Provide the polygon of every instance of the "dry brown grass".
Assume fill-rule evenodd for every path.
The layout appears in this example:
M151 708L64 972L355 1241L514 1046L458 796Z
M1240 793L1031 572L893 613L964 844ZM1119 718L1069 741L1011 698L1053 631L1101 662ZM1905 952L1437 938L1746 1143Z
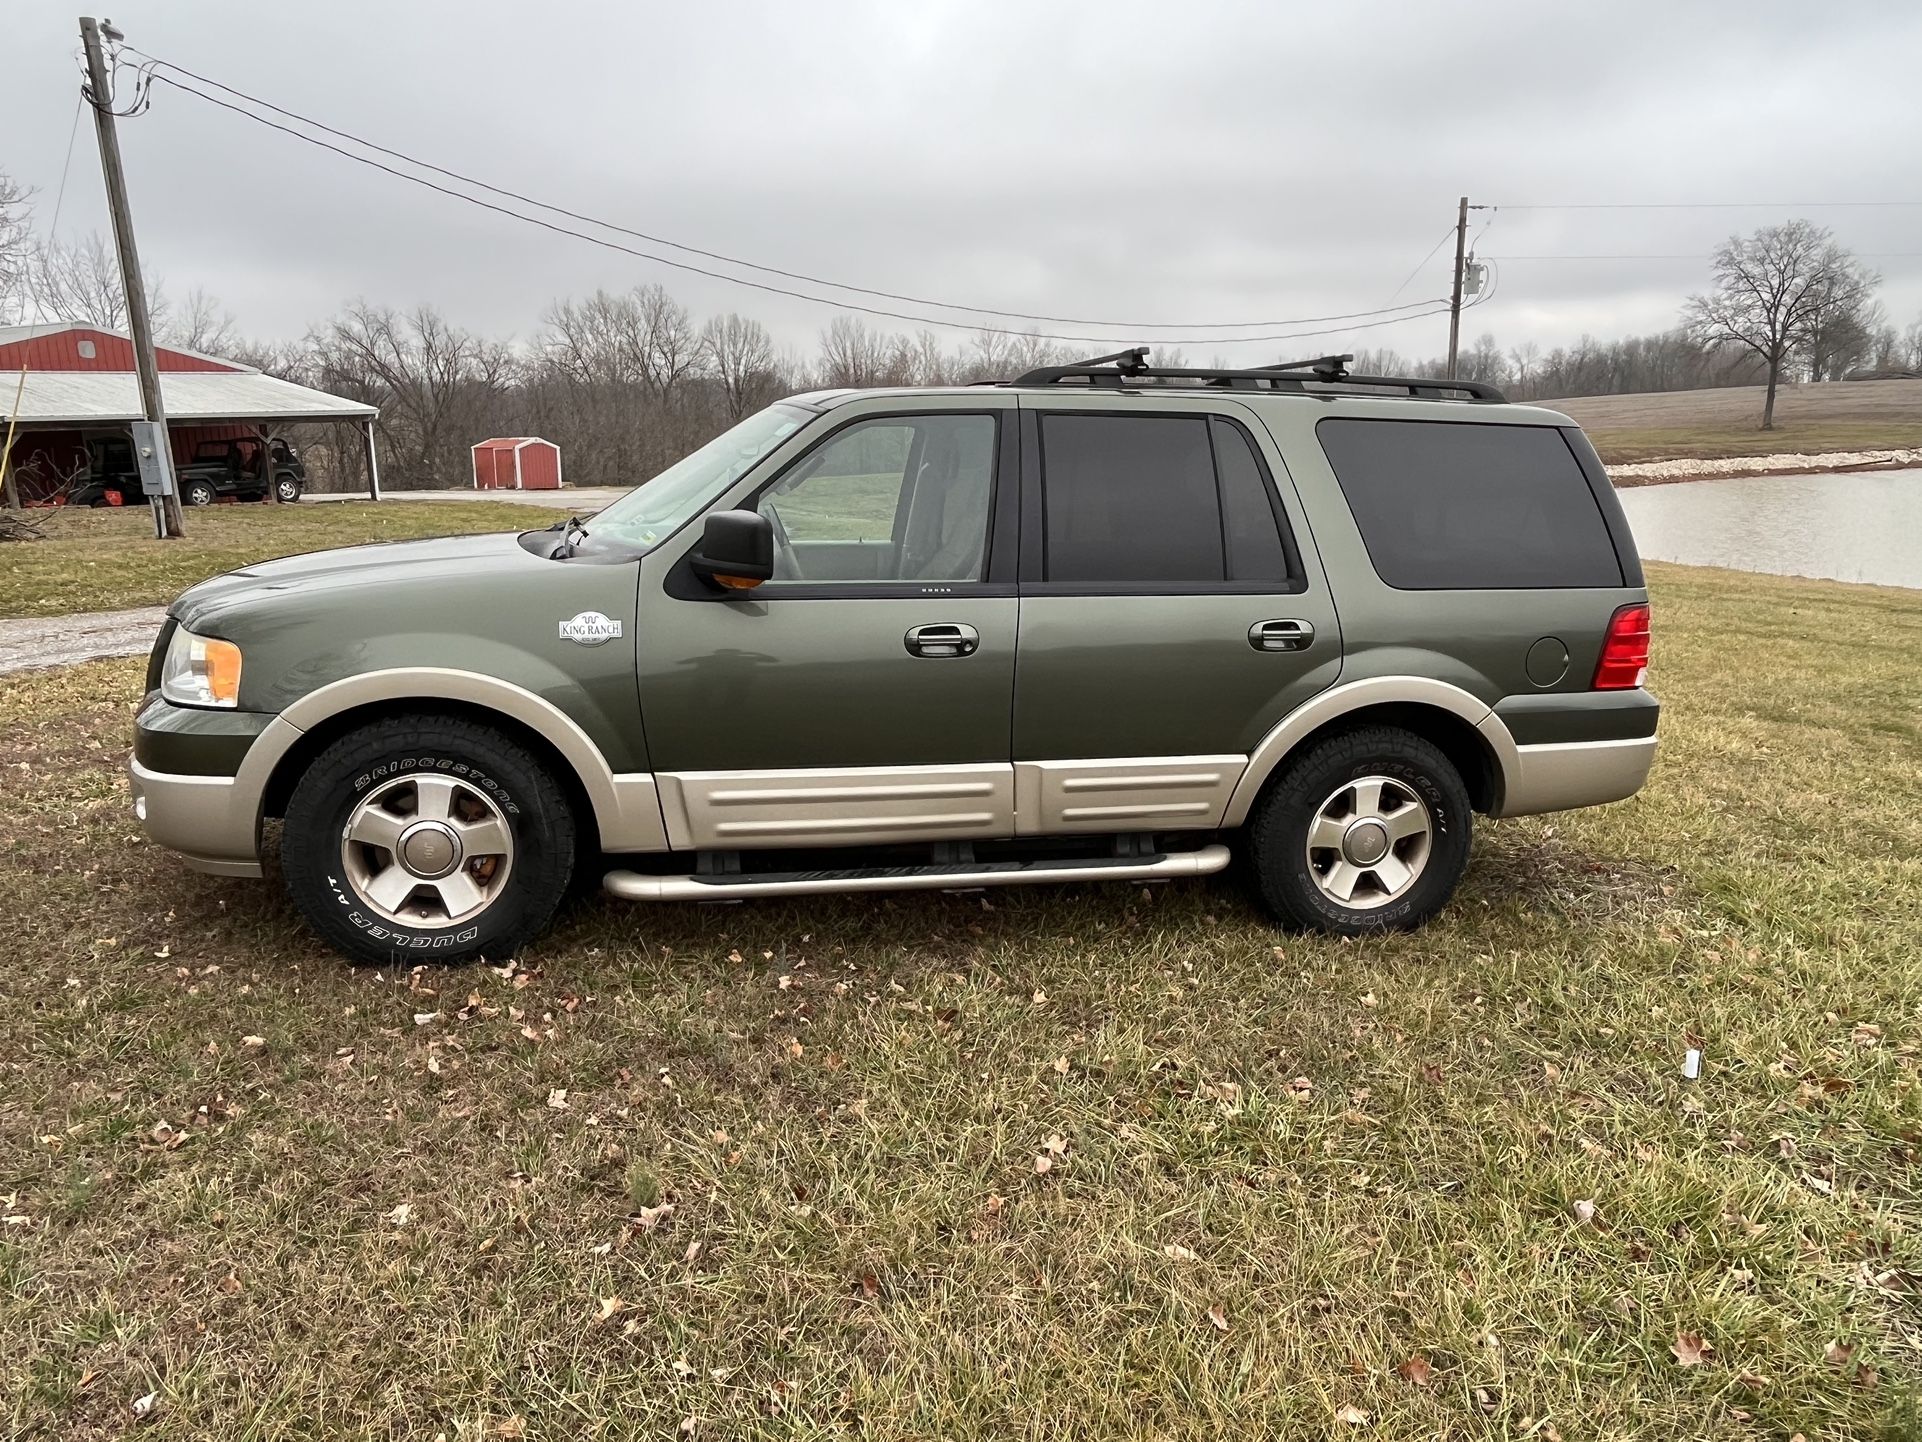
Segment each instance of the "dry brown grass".
M1679 458L1706 458L1922 446L1922 380L1784 385L1778 393L1775 430L1759 431L1765 390L1758 386L1691 391L1573 398L1541 402L1581 423L1605 461L1616 463Z
M0 1029L0 1436L91 1440L135 1431L130 1400L157 1393L148 1438L611 1437L872 1437L1872 1438L1922 1436L1922 1087L1922 693L1922 594L1653 568L1665 753L1644 796L1608 810L1483 828L1460 901L1425 933L1348 944L1273 934L1226 883L806 901L716 909L583 903L514 970L355 971L318 948L272 885L198 878L136 839L120 771L140 667L119 661L11 679L0 695L0 886L10 910ZM1679 1075L1689 1043L1707 1056L1699 1083Z
M163 604L202 579L260 560L307 551L378 541L547 527L559 517L552 509L497 502L413 502L388 500L311 503L296 505L224 505L188 511L184 539L156 541L147 509L56 509L27 513L43 529L46 539L0 544L0 617L45 616Z

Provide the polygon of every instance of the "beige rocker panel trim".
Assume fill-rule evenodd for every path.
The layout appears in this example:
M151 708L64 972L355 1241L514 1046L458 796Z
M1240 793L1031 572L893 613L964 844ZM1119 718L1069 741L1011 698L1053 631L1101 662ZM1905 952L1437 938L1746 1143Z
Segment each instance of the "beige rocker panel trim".
M1519 769L1518 748L1509 731L1490 706L1459 687L1433 679L1411 676L1389 676L1363 679L1336 686L1304 703L1275 726L1255 749L1228 802L1222 825L1243 825L1265 781L1305 737L1327 723L1366 707L1387 704L1424 704L1448 711L1475 727L1491 747L1501 768L1505 794L1515 784Z
M298 699L268 726L247 753L236 779L237 788L251 799L255 817L271 773L300 735L326 720L361 705L399 700L457 700L496 711L530 726L559 751L581 783L592 805L603 848L615 852L647 852L668 850L654 776L649 773L612 773L599 749L578 724L550 702L520 686L480 674L445 668L419 667L368 672L328 684Z
M1241 754L1081 760L1019 761L1014 764L1018 834L1023 836L1140 831L1207 830L1219 826L1230 797L1249 760Z
M1003 763L957 765L656 773L668 844L674 850L725 850L860 845L1012 836L1016 822L1013 768Z

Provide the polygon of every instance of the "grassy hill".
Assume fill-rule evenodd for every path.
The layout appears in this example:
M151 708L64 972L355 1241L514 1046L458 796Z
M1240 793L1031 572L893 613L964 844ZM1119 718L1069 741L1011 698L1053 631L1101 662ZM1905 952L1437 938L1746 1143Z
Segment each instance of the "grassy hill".
M1582 423L1606 462L1616 463L1683 458L1705 458L1922 446L1922 379L1783 386L1778 393L1775 430L1759 431L1765 389L1758 386L1688 391L1567 398L1540 402Z

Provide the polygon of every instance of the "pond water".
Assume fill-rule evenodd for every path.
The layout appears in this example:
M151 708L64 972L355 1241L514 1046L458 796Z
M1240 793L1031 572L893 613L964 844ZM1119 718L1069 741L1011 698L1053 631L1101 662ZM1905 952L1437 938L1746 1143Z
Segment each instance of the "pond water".
M1643 558L1789 575L1922 588L1922 468L1895 471L1793 475L1693 481L1621 489L1618 493Z

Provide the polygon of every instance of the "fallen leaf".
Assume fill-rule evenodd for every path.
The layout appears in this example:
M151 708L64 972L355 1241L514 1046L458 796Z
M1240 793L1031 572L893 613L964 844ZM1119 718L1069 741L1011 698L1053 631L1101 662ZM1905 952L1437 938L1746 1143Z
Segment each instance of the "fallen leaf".
M230 1295L239 1293L242 1289L243 1285L236 1274L230 1272L217 1284L220 1291Z
M1288 1084L1288 1092L1298 1101L1307 1101L1311 1097L1313 1089L1313 1082L1305 1076L1298 1076Z
M1066 1075L1070 1069L1069 1059L1065 1055L1057 1058L1053 1064L1053 1069L1057 1074Z
M703 1249L703 1243L697 1240L689 1243L684 1253L683 1262L690 1264L697 1260Z
M1223 1306L1218 1303L1209 1308L1206 1315L1209 1322L1219 1331L1225 1333L1229 1330L1229 1324Z
M675 1209L673 1203L663 1203L651 1208L642 1208L632 1214L632 1219L642 1231L652 1231L664 1220L674 1214Z
M439 1012L412 1013L413 1024L419 1027L430 1025L439 1018Z
M1578 1199L1571 1204L1571 1213L1577 1222L1583 1225L1591 1225L1595 1223L1597 1213L1595 1204L1592 1200L1584 1199Z
M1872 1390L1877 1386L1879 1375L1876 1369L1866 1364L1858 1364L1854 1378L1854 1385L1864 1390Z
M516 1414L493 1424L489 1429L489 1435L505 1439L523 1439L526 1434L525 1421Z
M1065 1155L1069 1148L1069 1142L1061 1134L1056 1133L1050 1135L1044 1143L1045 1150L1057 1156Z
M1031 1002L1034 1005L1044 1005L1048 1000L1048 996L1044 990L1038 988L1032 993Z
M1364 1008L1373 1009L1377 1008L1379 1005L1378 999L1372 991L1362 995L1359 999L1361 1004Z
M130 1406L132 1414L136 1420L146 1420L155 1414L160 1406L157 1390L132 1400Z
M625 1309L625 1302L619 1296L600 1297L597 1314L594 1319L595 1326L604 1323Z
M791 1038L786 1046L790 1057L799 1058L804 1054L805 1048L797 1039Z
M262 1048L266 1045L265 1038L257 1035L246 1035L241 1040L241 1047L246 1050L257 1050Z
M683 1358L678 1358L672 1364L673 1368L677 1375L685 1379L690 1379L699 1375L699 1369Z
M547 1098L547 1106L552 1109L559 1110L569 1109L568 1089L563 1088L551 1089Z
M880 1296L881 1288L877 1277L870 1273L862 1275L858 1280L858 1287L864 1299L873 1300Z
M410 1221L412 1208L410 1203L403 1202L394 1207L386 1216L386 1220L396 1226L404 1226Z
M1822 1195L1831 1195L1834 1189L1833 1183L1810 1173L1804 1173L1801 1180L1812 1190Z
M1359 1427L1369 1425L1370 1413L1351 1404L1345 1404L1335 1412L1336 1420L1348 1425Z
M1045 1175L1051 1171L1053 1166L1053 1159L1046 1151L1036 1155L1034 1162L1034 1170L1037 1175Z
M1836 1339L1830 1341L1825 1348L1825 1359L1832 1366L1841 1367L1849 1361L1855 1349L1854 1344L1846 1344Z
M1689 1367L1703 1365L1714 1353L1714 1348L1697 1333L1678 1331L1671 1351L1679 1365Z
M1396 1369L1397 1374L1404 1380L1415 1386L1426 1387L1431 1384L1433 1376L1432 1366L1425 1356L1416 1355L1399 1364Z
M1737 1384L1750 1390L1759 1390L1767 1386L1768 1380L1766 1376L1745 1370L1737 1377Z
M1193 1261L1198 1260L1198 1254L1187 1247L1179 1244L1171 1243L1163 1247L1164 1255L1171 1259L1181 1261Z

